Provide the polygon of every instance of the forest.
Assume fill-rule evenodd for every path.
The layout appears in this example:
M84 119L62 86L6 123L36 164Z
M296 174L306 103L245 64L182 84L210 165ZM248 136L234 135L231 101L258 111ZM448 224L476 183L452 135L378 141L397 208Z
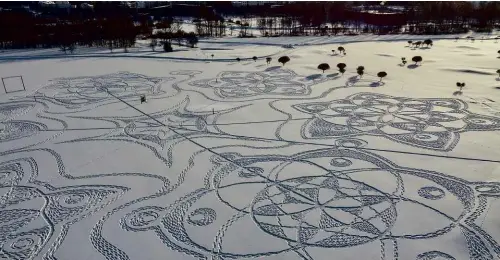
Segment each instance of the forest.
M258 29L263 37L322 35L353 35L365 33L382 34L412 34L429 35L462 33L471 30L479 32L490 32L500 25L500 2L453 2L389 2L385 5L375 5L371 2L285 2L276 5L234 6L229 2L210 2L206 5L200 4L175 4L161 8L125 8L108 3L89 11L76 8L69 11L56 13L42 10L36 14L17 9L0 9L0 49L15 48L45 48L60 47L65 51L71 51L77 46L95 46L127 49L135 44L136 39L149 39L153 42L159 41L167 51L173 42L195 46L199 37L222 37L233 34L239 37L255 37L252 31ZM195 25L195 32L186 32L182 28L187 19ZM191 17L178 17L187 12Z

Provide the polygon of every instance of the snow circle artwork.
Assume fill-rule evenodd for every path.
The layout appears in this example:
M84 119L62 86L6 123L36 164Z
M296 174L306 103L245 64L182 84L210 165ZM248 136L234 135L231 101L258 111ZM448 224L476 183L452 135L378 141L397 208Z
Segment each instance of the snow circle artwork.
M398 84L398 70L411 75L433 65L431 55L425 55L424 65L412 71L401 65L400 56L377 55L378 59L393 59L392 69L374 68L372 64L353 64L343 55L331 55L331 46L323 51L325 57L347 63L345 74L318 71L317 65L293 63L305 53L298 48L283 50L289 58L285 68L269 56L257 55L250 61L234 62L213 69L156 71L152 73L121 70L107 73L54 78L35 93L0 98L0 255L2 259L247 259L332 259L399 259L497 259L500 255L497 209L500 195L500 182L494 174L482 174L486 169L494 172L499 162L494 156L478 158L467 153L474 148L488 154L488 141L497 146L500 118L494 101L465 93L458 98L451 95L456 89L452 83L447 96L433 96L433 89L420 95L391 86ZM355 46L344 44L350 51L349 58L357 55ZM372 84L381 81L376 72L387 71L377 89ZM222 54L211 55L212 66ZM471 80L466 85L472 90L477 84ZM459 70L445 67L446 73ZM306 68L318 74L306 74Z

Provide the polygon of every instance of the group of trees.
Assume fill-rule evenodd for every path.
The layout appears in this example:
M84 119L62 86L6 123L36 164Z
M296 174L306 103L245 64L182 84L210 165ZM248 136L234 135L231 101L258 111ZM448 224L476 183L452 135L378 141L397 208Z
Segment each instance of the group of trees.
M347 65L344 63L338 63L337 66L339 72L343 75L346 71L346 69ZM330 67L328 63L322 63L318 65L318 69L322 70L324 74L325 71L330 69ZM356 72L359 76L361 78L364 74L364 70L365 70L364 66L358 66L356 70ZM381 71L377 73L377 75L380 79L381 82L383 78L387 76L387 74L385 71Z
M383 6L373 2L283 2L278 5L234 6L230 3L212 2L205 6L199 6L198 14L193 20L197 35L219 37L227 34L227 28L232 36L234 29L239 29L239 37L246 37L252 34L249 30L252 19L256 22L257 28L263 36L302 35L318 35L371 33L382 34L390 33L435 34L460 33L471 29L482 32L491 31L500 21L500 2L478 2L478 3L458 1L444 2L386 2ZM238 16L239 20L223 19L228 16ZM398 6L400 10L394 11L394 6Z
M288 56L283 56L278 59L279 64L280 63L282 63L283 67L288 61L289 63L290 59ZM268 66L271 63L272 59L271 57L266 57L266 62ZM258 58L257 56L253 56L252 59L253 60L256 62ZM238 62L242 61L241 60L241 58L237 57L236 60Z
M240 29L240 36L247 36L248 20L255 19L257 28L263 36L278 36L287 35L291 36L304 35L336 35L340 33L348 34L369 33L383 34L392 33L427 34L442 34L461 33L471 29L481 32L491 31L500 22L500 2L494 2L463 2L454 1L450 2L387 2L382 6L368 2L299 2L283 3L277 6L246 6L230 9L224 8L224 15L241 14L241 22L234 26L230 26L231 35L235 27ZM390 8L394 5L401 7L397 12Z
M408 45L411 47L417 48L424 45L425 43L426 47L433 46L433 41L431 39L427 39L423 41L418 41L414 42L410 40L408 41Z
M465 32L470 29L482 32L491 31L500 22L500 2L464 2L452 1L450 2L386 2L384 6L367 2L302 2L284 3L278 6L240 7L246 11L244 17L248 20L251 16L256 18L257 27L263 36L298 35L320 35L346 33L364 33L368 32L377 34L396 33L425 34L441 34ZM394 5L401 7L397 12L390 8Z
M200 36L221 37L225 35L226 27L226 21L222 16L218 15L205 15L197 18L193 20L195 26L195 30L196 34Z
M97 12L92 11L84 12L34 15L28 12L0 11L0 48L28 48L61 46L63 50L70 50L79 45L98 46L106 46L111 49L131 47L137 36L154 39L165 45L172 45L173 40L179 44L183 42L192 46L196 45L195 36L222 37L238 29L241 37L251 36L251 21L256 19L256 26L264 36L297 35L322 35L343 33L347 34L368 32L381 34L390 33L429 34L457 33L472 29L479 31L489 31L500 23L500 2L444 2L388 2L383 6L366 2L284 2L280 5L246 6L235 6L229 2L221 2L199 3L190 7L194 9L192 16L195 29L193 34L188 34L182 31L182 22L171 18L177 14L171 10L163 14L157 10L145 9L138 11L105 8ZM240 17L235 21L224 18L232 15ZM394 5L401 7L398 12L390 8ZM154 19L149 18L154 11ZM367 12L375 10L381 12ZM103 6L113 5L109 3Z
M185 44L194 48L198 42L198 38L195 32L186 33L182 29L182 22L170 18L154 21L145 16L134 16L127 14L114 14L104 17L96 17L66 16L57 18L35 17L28 13L10 12L0 12L0 49L13 48L47 48L60 47L63 52L72 52L77 46L98 47L105 47L111 49L122 48L126 51L136 43L136 39L151 39L150 47L154 50L160 43L165 51L171 51L173 41L179 45Z
M33 17L19 14L15 15L4 14L0 16L0 48L42 48L61 47L62 50L74 50L75 46L104 46L111 49L118 48L128 48L134 44L137 36L143 32L141 26L138 26L129 16L117 16L104 19L94 19L90 20L74 19L62 20L64 19L46 19Z
M167 18L157 22L151 27L155 29L152 29L150 34L143 36L150 39L150 46L154 52L156 47L159 43L162 45L165 52L169 52L173 51L172 44L174 41L177 45L181 46L185 44L193 48L195 47L198 42L198 38L194 32L187 33L182 30L182 22L171 18Z
M431 32L436 34L447 33L456 33L461 32L467 29L474 29L481 32L486 32L491 30L500 19L500 4L497 2L457 2L453 1L451 2L438 2L416 3L419 11L412 11L408 13L410 24L415 24L415 26L409 28L410 32L413 30L425 33Z
M415 62L415 65L419 64L418 63L423 61L423 58L420 56L414 56L413 58L412 56L412 61ZM407 61L405 57L402 57L401 60L401 64L402 66L406 65Z
M344 47L340 46L337 48L337 49L340 55L341 54L346 55L346 52ZM332 52L335 56L335 50L332 50Z
M266 63L269 65L272 59L271 57L267 57L266 59ZM258 59L258 57L257 56L253 56L252 59L255 63ZM242 61L241 60L241 58L237 57L236 60L238 62ZM212 53L212 59L214 55Z

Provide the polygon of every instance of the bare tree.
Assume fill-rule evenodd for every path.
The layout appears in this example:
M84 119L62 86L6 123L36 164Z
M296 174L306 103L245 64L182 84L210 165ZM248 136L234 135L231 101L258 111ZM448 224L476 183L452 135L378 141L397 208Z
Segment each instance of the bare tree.
M183 24L182 20L178 19L176 19L172 21L170 28L171 28L171 32L175 32L182 31L182 26Z
M65 55L67 52L67 46L64 44L60 46L60 50L64 52Z
M68 50L69 50L71 54L73 54L76 48L76 45L73 43L72 43L68 46Z
M151 39L149 46L149 48L150 46L153 52L154 52L156 47L158 43L156 38L152 38L154 39Z

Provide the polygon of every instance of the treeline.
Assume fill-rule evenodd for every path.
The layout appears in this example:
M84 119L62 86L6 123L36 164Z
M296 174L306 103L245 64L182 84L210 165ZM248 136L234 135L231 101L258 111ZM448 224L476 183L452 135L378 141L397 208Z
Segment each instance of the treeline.
M474 2L460 1L446 2L415 2L413 6L405 11L404 15L409 26L409 33L426 34L434 34L455 33L470 29L480 32L490 32L495 28L499 28L500 18L500 2Z
M462 33L472 30L479 32L490 32L495 28L499 28L500 18L500 2L467 2L463 1L439 2L387 2L384 6L370 2L296 2L271 5L251 5L235 6L227 2L210 2L211 8L205 6L199 7L199 14L194 21L198 35L219 37L225 34L233 35L233 31L237 29L240 37L248 37L251 33L252 20L257 20L255 25L263 36L281 36L326 35L372 33L377 34L397 34L401 33L414 34L451 34ZM222 17L233 17L226 20ZM170 12L176 12L172 7Z
M141 34L148 34L152 30L134 22L129 16L119 16L95 19L53 19L34 17L27 14L11 13L3 13L0 16L0 48L48 48L57 47L70 48L76 45L83 46L105 46L111 49L116 48L126 48L134 45L136 37Z
M500 2L456 2L436 2L386 2L387 6L375 5L368 2L299 2L273 6L250 6L237 8L248 10L242 17L241 25L245 24L245 20L252 18L257 18L257 26L263 35L273 36L286 35L314 35L346 33L375 33L379 34L394 33L425 34L436 34L459 33L464 32L470 29L481 32L491 32L495 27L499 28L500 18Z
M72 50L77 46L104 46L110 48L127 48L135 44L136 39L150 39L152 44L163 45L164 50L171 50L172 43L185 44L194 47L198 40L198 36L220 37L233 34L236 29L240 37L251 36L252 29L258 29L263 36L302 35L327 35L368 33L383 34L391 33L434 34L460 33L469 30L489 32L500 25L500 2L386 2L386 5L375 5L371 2L300 2L284 3L277 5L237 6L227 2L208 2L204 5L184 4L174 4L159 8L147 9L124 9L113 2L104 2L97 4L95 11L83 10L73 10L65 12L36 15L32 13L19 11L0 11L0 48L41 48L60 47L64 50ZM189 13L196 31L187 33L183 30L183 21L171 18Z
M182 22L171 18L166 18L156 22L146 16L118 15L88 19L77 16L67 17L62 19L34 17L28 14L4 12L0 14L0 49L45 48L60 47L63 52L73 52L78 46L95 47L105 47L113 51L113 49L122 48L127 52L129 48L135 45L137 39L150 40L158 45L162 45L165 51L171 51L174 40L178 45L186 44L193 48L199 40L194 33L187 33L182 30Z

